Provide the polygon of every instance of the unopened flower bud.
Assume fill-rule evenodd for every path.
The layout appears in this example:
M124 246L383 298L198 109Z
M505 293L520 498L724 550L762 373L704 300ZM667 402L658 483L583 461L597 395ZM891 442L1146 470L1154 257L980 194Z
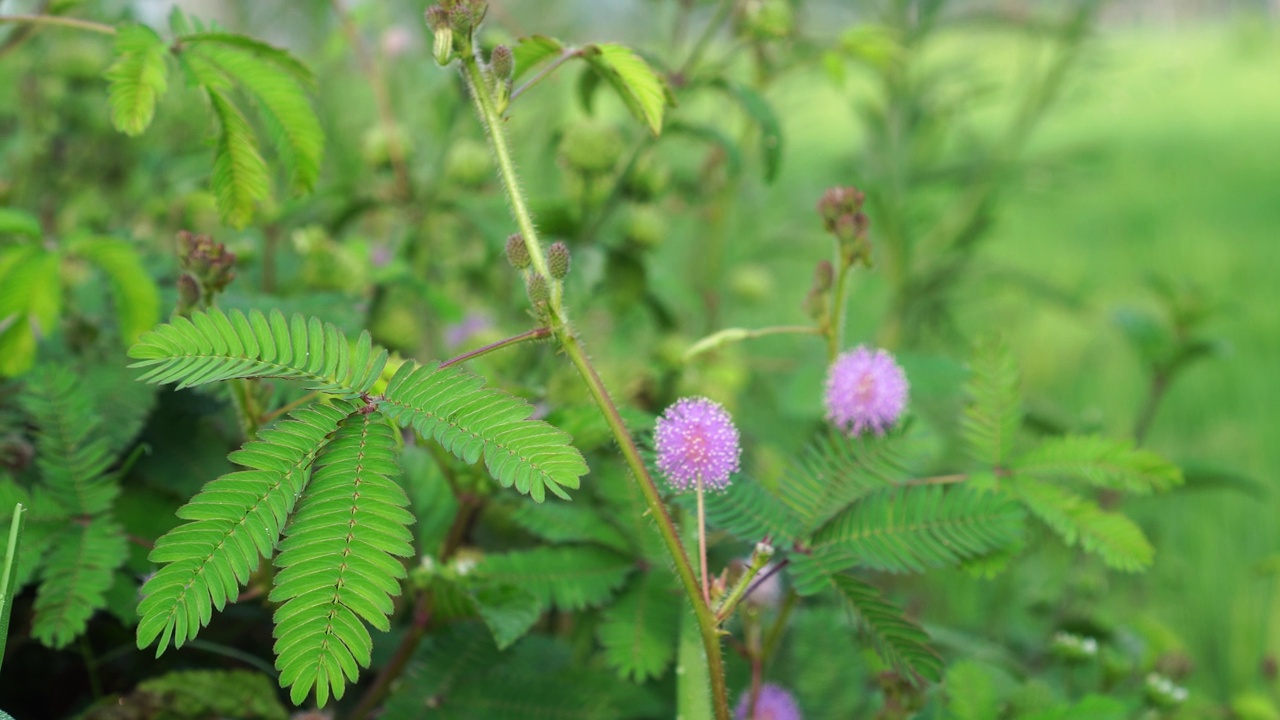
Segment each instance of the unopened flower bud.
M490 57L490 63L492 71L496 79L500 81L506 81L512 78L514 71L514 57L511 48L505 45L498 45L492 51Z
M199 284L195 278L188 274L184 274L179 277L177 282L178 290L180 314L198 307L202 293Z
M524 239L518 232L509 236L506 245L506 252L508 260L515 269L524 270L530 266L530 257Z
M834 270L830 261L826 260L822 260L818 264L815 269L813 289L818 292L825 292L831 288L834 280Z
M570 267L570 253L566 244L561 241L557 241L550 246L547 251L548 267L551 275L554 279L561 280L566 277Z
M550 293L546 279L542 276L535 273L529 279L527 285L527 292L529 299L533 305L538 306L547 302L550 297Z
M839 218L847 215L852 216L860 211L865 199L865 194L853 187L835 187L827 190L821 198L817 206L818 211L824 221L824 225L828 232L835 232Z
M453 57L453 42L452 13L446 8L439 6L432 6L426 10L426 22L432 28L434 35L433 54L437 63L442 66L448 65Z

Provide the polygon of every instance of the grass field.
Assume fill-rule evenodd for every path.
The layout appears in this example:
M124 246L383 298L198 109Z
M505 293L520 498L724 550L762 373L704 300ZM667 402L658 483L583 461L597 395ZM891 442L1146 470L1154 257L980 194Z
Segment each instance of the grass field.
M1127 435L1146 390L1146 377L1113 320L1118 309L1153 304L1144 282L1151 274L1197 285L1221 309L1211 329L1228 342L1230 354L1194 367L1171 389L1150 433L1148 445L1178 461L1208 463L1242 472L1267 490L1254 495L1232 490L1184 491L1131 506L1160 548L1156 567L1145 576L1119 582L1133 607L1150 614L1183 639L1196 665L1190 684L1222 701L1260 685L1260 660L1280 650L1280 626L1267 559L1280 555L1276 477L1280 467L1280 274L1280 28L1240 22L1185 30L1112 30L1099 32L1077 68L1060 104L1030 142L1028 169L1006 194L983 258L992 267L1029 273L1083 302L1072 309L1016 287L973 287L962 308L969 328L1003 327L1020 355L1029 401L1079 425L1099 424L1112 434ZM831 148L856 144L858 129L850 104L818 79L774 90L772 99L786 109L788 167L770 197L777 207L805 209L823 186L847 180L847 154ZM1027 59L1027 47L965 42L959 48L985 47L980 62L1014 77ZM770 221L774 228L809 228L808 217L783 209ZM853 335L873 331L876 313L854 314ZM874 307L879 292L873 277L859 296Z

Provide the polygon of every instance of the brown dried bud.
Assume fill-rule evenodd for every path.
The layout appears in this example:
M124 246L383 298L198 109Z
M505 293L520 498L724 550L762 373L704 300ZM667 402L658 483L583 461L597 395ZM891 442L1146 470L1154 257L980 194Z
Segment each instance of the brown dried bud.
M558 241L549 246L547 254L548 268L552 277L557 280L561 280L565 278L570 268L570 252L566 244L562 241Z
M506 254L509 262L516 270L524 270L530 266L530 257L524 239L518 232L509 236L506 245Z
M824 222L824 226L828 232L835 232L838 220L843 216L856 214L861 210L866 196L854 187L834 187L826 190L818 203L817 208Z
M814 291L823 292L828 290L832 287L834 280L834 270L830 261L826 260L821 260L815 268L813 287Z

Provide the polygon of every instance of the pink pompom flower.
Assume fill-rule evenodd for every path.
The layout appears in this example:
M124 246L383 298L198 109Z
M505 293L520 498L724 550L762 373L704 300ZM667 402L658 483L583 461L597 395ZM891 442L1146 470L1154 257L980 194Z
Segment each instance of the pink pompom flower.
M890 353L881 349L871 349L861 345L840 355L830 367L826 382L825 402L828 419L849 436L856 437L869 430L879 435L898 421L906 409L909 385L904 372Z
M749 689L744 693L737 706L735 714L735 720L803 720L798 706L791 694L784 689L774 684L765 684L760 689L760 693L755 705L754 712L749 715L751 700L751 693Z
M704 397L681 398L667 409L656 422L655 439L658 467L675 490L682 491L695 487L699 478L707 488L719 490L728 486L731 474L738 470L741 453L738 431L726 409L718 403Z

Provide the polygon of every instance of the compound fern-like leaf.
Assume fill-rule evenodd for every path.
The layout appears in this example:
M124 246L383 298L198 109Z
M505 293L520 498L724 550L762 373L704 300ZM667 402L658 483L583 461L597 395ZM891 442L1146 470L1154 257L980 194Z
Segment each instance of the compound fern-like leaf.
M223 33L207 33L184 37L185 41L253 97L278 153L289 173L292 188L299 193L310 191L318 178L324 149L324 133L299 79L297 61L283 51L250 39Z
M1023 514L1017 504L997 494L977 492L962 488L948 491L939 486L917 486L879 492L854 505L834 519L813 536L809 554L799 554L793 559L792 573L797 593L811 594L822 589L826 577L856 566L891 572L919 572L928 568L952 565L999 549L1015 542L1021 534Z
M119 492L118 482L108 471L114 459L107 441L99 431L99 423L87 393L80 391L75 376L66 368L48 368L31 374L22 398L23 407L37 426L36 449L36 463L49 496L70 515L94 515L109 509Z
M1070 436L1048 439L1016 460L1012 468L1016 474L1046 480L1074 480L1098 487L1140 495L1167 490L1182 483L1182 478L1180 469L1151 451L1136 448L1128 441L1095 436Z
M928 635L918 624L906 617L902 611L884 599L878 589L852 576L840 575L830 579L847 607L883 659L907 679L922 679L936 682L942 678L943 661L928 644Z
M162 39L151 29L142 25L131 25L118 28L114 50L117 59L105 73L109 83L109 98L113 123L117 130L131 136L141 135L152 122L157 102L167 89L167 70L166 59L168 48Z
M1128 572L1136 572L1148 568L1154 560L1155 550L1138 526L1126 516L1103 510L1091 501L1058 486L1019 476L1007 484L1013 494L1023 502L1030 512L1043 521L1069 545L1079 544L1085 551L1099 555L1109 567Z
M993 338L978 344L971 362L971 377L966 389L971 400L961 421L962 435L973 458L991 467L1002 466L1012 455L1015 437L1021 423L1022 415L1020 404L1019 377L1013 355L1004 343Z
M576 489L588 468L581 454L570 443L572 437L544 422L528 419L534 408L523 400L484 385L482 379L454 367L442 368L435 364L423 366L406 363L396 372L385 391L382 409L397 422L413 426L422 436L432 438L464 462L473 463L483 458L490 473L504 487L514 487L541 503L548 490L561 498L569 499L565 488Z
M601 512L580 504L554 503L533 504L525 502L511 516L512 521L537 537L556 543L591 542L625 553L630 551L628 540L619 529L605 520Z
M709 493L705 496L707 522L713 527L726 531L739 538L751 542L759 542L768 536L774 544L782 545L797 537L803 530L803 526L797 514L776 496L751 478L741 478L723 492Z
M896 432L882 437L867 435L857 438L850 438L834 433L819 440L806 451L780 484L781 500L803 520L805 532L812 532L854 502L877 490L898 484L908 479L911 475L904 469L899 448L903 435Z
M587 546L570 546L566 547L545 547L487 556L481 565L483 572L492 581L521 587L537 598L541 604L562 610L573 611L599 606L607 602L635 568L634 560L602 548Z
M92 614L106 604L105 592L111 587L115 573L128 557L125 537L119 526L105 518L98 518L83 526L74 525L59 532L46 558L42 574L43 578L36 595L32 635L45 645L54 649L65 647L83 632Z
M605 612L603 619L596 632L603 649L606 662L625 679L641 682L661 676L675 657L682 606L678 595L665 570L651 570L641 575Z
M330 405L315 404L291 414L288 419L260 432L257 438L229 456L232 461L247 468L211 481L186 505L179 509L177 515L188 522L158 538L149 559L163 565L143 587L137 638L139 649L159 640L157 656L172 642L176 648L191 640L210 619L214 608L220 609L238 596L238 588L246 583L262 557L269 557L297 500L305 488L315 456L322 450L342 419L354 412L356 406L340 401Z
M367 391L379 377L388 357L385 349L374 352L368 332L362 333L353 351L344 334L331 324L295 314L289 322L277 309L266 316L254 309L247 316L236 309L227 314L212 307L207 311L193 313L190 319L179 317L143 335L128 353L137 361L131 367L150 368L140 379L155 384L178 382L178 389L224 380L240 378L276 378L305 381L311 389L353 398Z
M359 667L369 667L373 642L364 622L384 631L390 630L388 617L393 611L392 597L400 594L400 581L407 573L397 558L413 555L409 498L392 478L399 475L395 439L382 414L355 412L342 420L335 435L314 460L315 469L304 497L286 527L275 563L280 568L269 600L282 603L275 613L275 646L281 686L290 687L293 703L300 704L314 688L318 705L324 707L330 695L341 700L347 682L356 682Z

